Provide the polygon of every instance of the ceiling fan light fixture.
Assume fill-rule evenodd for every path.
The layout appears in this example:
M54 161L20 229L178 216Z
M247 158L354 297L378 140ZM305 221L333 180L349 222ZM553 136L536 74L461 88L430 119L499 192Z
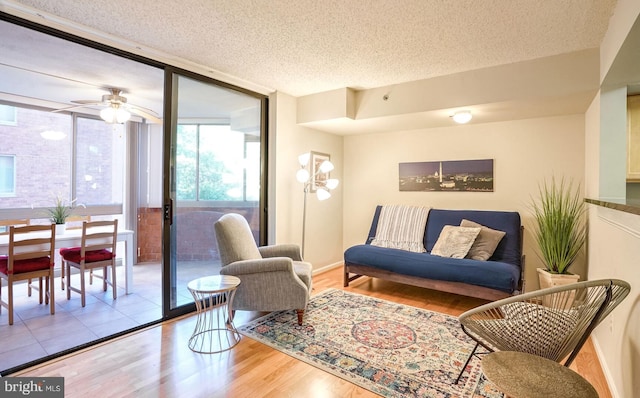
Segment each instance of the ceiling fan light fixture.
M462 110L464 111L459 111L455 113L451 116L456 123L463 124L468 123L472 118L472 116L471 111L467 110Z
M113 105L100 111L100 117L106 122L110 124L114 124L118 123L119 124L124 123L130 119L131 113L125 109L121 108L115 104L111 104Z
M112 124L122 124L129 120L132 114L139 116L152 123L161 124L162 120L155 111L137 105L129 104L126 98L120 95L122 91L119 89L111 88L109 90L110 94L103 95L101 100L72 100L73 106L53 110L52 112L68 111L72 109L97 106L102 107L108 107L100 112L101 118L106 122Z

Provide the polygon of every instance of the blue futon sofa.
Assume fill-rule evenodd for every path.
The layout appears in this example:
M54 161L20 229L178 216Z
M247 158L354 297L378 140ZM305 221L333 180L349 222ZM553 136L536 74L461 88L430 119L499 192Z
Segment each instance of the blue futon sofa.
M522 293L524 282L523 230L519 213L515 212L478 210L455 210L429 209L424 236L425 253L419 253L397 249L374 246L370 244L375 237L378 221L382 206L377 206L366 243L348 248L344 254L344 286L347 287L351 281L364 275L426 288L490 300L495 300ZM492 256L486 261L463 258L454 258L442 257L430 254L442 230L445 225L459 226L463 218L496 230L504 231L506 234L500 241Z

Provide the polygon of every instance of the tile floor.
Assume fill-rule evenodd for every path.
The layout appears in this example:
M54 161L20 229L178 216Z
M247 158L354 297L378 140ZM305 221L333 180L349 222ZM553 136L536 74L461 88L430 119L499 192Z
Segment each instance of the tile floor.
M33 292L32 297L28 297L26 283L14 287L14 325L8 325L8 311L3 307L0 316L0 372L4 370L102 338L162 318L162 302L161 269L159 263L147 263L134 265L134 285L131 294L126 295L123 287L118 286L118 298L113 301L110 285L106 292L102 291L102 281L96 278L91 286L87 284L86 306L82 308L79 294L72 292L70 301L66 297L66 290L60 289L60 278L55 278L55 315L50 314L48 305L38 303L37 291ZM189 267L180 267L178 274L178 303L182 304L193 301L186 288L186 283L195 277L204 275L201 267L191 263ZM118 284L124 286L124 267L117 267L117 276ZM206 265L207 274L217 273L211 265ZM77 284L80 275L76 274L72 276L72 284ZM6 284L3 284L2 294L7 294Z

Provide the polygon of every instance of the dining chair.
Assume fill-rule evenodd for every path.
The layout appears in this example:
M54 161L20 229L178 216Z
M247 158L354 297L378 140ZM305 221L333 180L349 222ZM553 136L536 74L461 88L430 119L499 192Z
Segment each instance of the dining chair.
M71 215L66 218L66 226L65 230L75 230L82 229L83 223L91 221L91 215ZM65 269L64 264L62 264L60 273L61 279L60 277L61 289L65 291ZM93 281L93 269L90 272L90 285Z
M43 295L45 303L50 305L50 314L55 314L54 283L54 275L55 225L28 225L19 227L13 225L9 227L9 239L8 254L0 257L0 311L2 307L8 308L9 325L13 325L14 317L14 283L22 281L27 281L28 296L31 296L32 289L39 291L39 303L43 304ZM2 280L6 280L8 290L7 301L1 299ZM37 287L32 285L31 279L38 279L39 283ZM43 291L43 277L45 281L45 288Z
M9 219L7 220L0 220L0 235L8 235L9 233L9 227L12 226L23 226L30 225L30 220L28 219Z
M0 236L5 235L9 235L9 226L25 226L30 225L30 219L8 219L6 220L0 220ZM31 285L32 281L30 278L28 281L28 292L29 298L32 293L32 289Z
M115 264L116 258L117 230L117 220L103 221L84 222L82 228L81 247L61 248L60 253L66 273L67 300L71 299L71 290L80 294L82 307L86 305L85 271L102 268L104 273L101 277L98 273L94 276L103 280L103 290L107 292L107 285L112 285L113 299L117 299L116 272ZM79 269L80 277L80 288L71 285L71 267ZM111 279L108 278L108 267L111 267Z

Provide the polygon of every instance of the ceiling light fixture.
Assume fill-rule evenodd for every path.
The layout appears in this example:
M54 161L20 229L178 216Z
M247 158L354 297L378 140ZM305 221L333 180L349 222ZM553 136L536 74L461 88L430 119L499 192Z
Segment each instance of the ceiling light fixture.
M455 113L451 116L456 123L463 124L468 123L472 118L472 116L471 111L465 110L461 111L459 111Z
M110 106L100 111L100 117L106 122L110 124L119 124L124 123L130 119L131 115L126 109L122 108L116 103L112 103Z
M51 130L47 130L40 133L41 137L47 140L51 140L58 141L63 139L66 137L66 133L59 131Z

